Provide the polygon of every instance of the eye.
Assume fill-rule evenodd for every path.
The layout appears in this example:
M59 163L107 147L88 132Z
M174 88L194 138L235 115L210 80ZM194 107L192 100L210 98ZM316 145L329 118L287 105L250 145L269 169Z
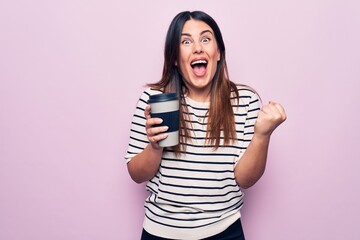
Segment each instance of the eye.
M206 37L205 37L201 39L201 42L206 43L210 42L210 38Z
M188 45L192 42L190 40L186 39L182 41L182 44L187 45Z

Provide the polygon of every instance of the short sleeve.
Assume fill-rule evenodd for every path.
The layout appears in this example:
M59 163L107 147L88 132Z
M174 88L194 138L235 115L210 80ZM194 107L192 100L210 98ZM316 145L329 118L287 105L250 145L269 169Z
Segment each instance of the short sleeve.
M128 148L125 157L126 162L128 162L135 156L139 153L143 151L149 142L147 138L145 126L146 120L144 114L145 109L148 103L147 102L150 95L159 93L158 91L147 89L142 94L137 103L135 111L132 119L130 131L130 136Z
M240 151L239 158L236 160L239 160L249 145L253 137L254 133L254 128L256 120L257 120L258 114L261 108L261 102L258 95L255 92L251 91L247 91L252 93L248 96L248 102L246 103L245 112L246 116L244 124L243 133L243 134L240 145Z

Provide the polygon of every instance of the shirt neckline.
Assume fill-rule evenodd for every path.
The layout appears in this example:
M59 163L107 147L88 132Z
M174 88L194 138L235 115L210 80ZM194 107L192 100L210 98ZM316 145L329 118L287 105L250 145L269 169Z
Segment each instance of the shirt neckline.
M200 108L209 108L210 104L210 102L199 102L192 99L186 95L184 96L187 103L192 106Z

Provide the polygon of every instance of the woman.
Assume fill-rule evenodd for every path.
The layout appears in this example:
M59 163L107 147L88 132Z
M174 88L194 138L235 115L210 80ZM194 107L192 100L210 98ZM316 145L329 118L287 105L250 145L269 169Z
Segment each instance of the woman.
M243 204L242 188L248 188L257 182L264 172L271 132L287 118L281 104L272 102L261 108L258 96L251 88L231 82L228 77L225 55L225 47L219 27L209 15L200 11L178 13L170 24L166 37L163 75L159 82L149 85L140 98L133 119L129 147L126 155L128 171L133 180L138 183L147 181L147 189L150 193L145 203L144 227L141 239L145 240L150 239L245 239L240 220L240 209ZM174 91L180 96L180 142L177 146L163 149L157 142L167 137L166 133L167 127L154 126L163 120L150 117L151 108L147 103L150 95Z

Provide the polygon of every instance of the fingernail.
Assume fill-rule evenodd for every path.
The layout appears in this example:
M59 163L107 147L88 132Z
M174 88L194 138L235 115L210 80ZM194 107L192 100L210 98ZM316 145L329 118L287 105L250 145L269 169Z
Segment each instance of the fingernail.
M168 126L164 126L163 129L165 131L167 131L169 127Z

